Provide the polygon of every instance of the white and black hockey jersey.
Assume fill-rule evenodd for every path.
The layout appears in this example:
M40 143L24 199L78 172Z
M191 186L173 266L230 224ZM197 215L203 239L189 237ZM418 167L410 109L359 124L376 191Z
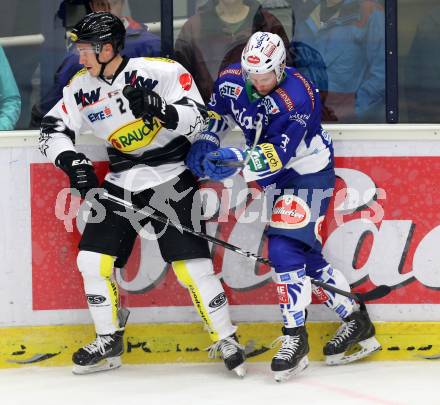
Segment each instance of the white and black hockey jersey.
M112 170L106 177L107 181L132 191L137 191L156 186L175 177L185 170L184 159L190 145L188 137L199 132L205 126L206 114L202 99L191 75L177 62L162 58L135 58L124 59L111 84L101 78L91 76L85 68L78 72L64 89L62 98L48 113L43 120L39 142L41 152L53 163L61 152L71 150L75 151L75 138L83 132L90 130L107 144ZM164 127L157 118L149 128L142 119L136 119L129 108L128 101L122 93L122 89L128 84L134 87L145 87L156 92L169 104L173 104L177 111L179 118L177 127L174 131ZM120 170L116 170L120 164Z

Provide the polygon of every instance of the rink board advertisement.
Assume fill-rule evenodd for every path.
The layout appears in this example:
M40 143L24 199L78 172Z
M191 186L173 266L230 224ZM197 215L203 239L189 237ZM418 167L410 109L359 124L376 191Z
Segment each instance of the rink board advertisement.
M437 246L440 246L440 213L438 209L440 176L440 157L378 156L336 157L338 179L331 208L320 230L324 243L324 254L334 266L342 270L357 290L364 291L381 284L392 286L394 291L376 303L397 305L404 304L440 304L440 273ZM72 200L66 193L60 196L60 189L68 186L66 176L48 163L30 163L31 190L32 272L32 304L34 310L61 310L86 308L86 302L81 292L81 278L76 268L76 253L85 211L81 206L77 216L74 207L80 202ZM264 235L265 206L262 197L262 191L254 184L246 185L240 175L221 184L203 182L203 194L206 198L210 233L220 239L263 256L267 256L267 245ZM178 284L171 268L162 261L155 239L146 237L139 240L129 264L122 272L118 270L116 276L123 291L122 295L126 306L138 308L191 306L191 302L187 292ZM231 304L239 306L275 305L277 301L271 278L270 268L217 246L212 246L216 273L222 277ZM98 174L106 173L106 162L97 162Z
M335 144L337 184L329 213L317 230L324 243L324 254L331 264L344 273L355 290L363 292L383 283L393 288L391 293L369 305L370 314L387 344L387 350L377 354L379 358L390 359L405 346L405 354L413 356L418 351L429 354L440 351L435 322L440 320L440 248L440 212L438 208L440 174L440 142L407 142L398 149L395 141L370 142L340 141ZM68 178L44 159L34 147L0 148L0 162L4 176L0 181L3 189L13 191L2 199L1 217L3 228L0 247L4 261L4 270L0 275L0 327L10 327L10 338L23 335L20 330L36 328L51 342L54 333L64 337L66 347L91 338L90 319L82 289L82 280L76 266L77 246L87 213L87 206L63 191L68 185ZM162 261L156 241L151 238L146 226L146 238L138 238L131 258L125 269L116 271L116 278L120 286L123 305L131 309L130 323L134 336L130 344L135 352L151 353L143 324L162 323L164 328L155 335L163 353L174 353L170 361L186 358L178 355L185 339L176 342L173 335L194 336L208 345L207 337L199 323L187 292L178 282L170 266ZM222 280L230 303L233 320L237 322L251 322L240 331L251 340L253 332L258 331L264 341L256 351L267 346L264 337L276 338L280 316L270 268L218 246L211 245L215 271ZM267 242L264 236L267 216L262 190L254 184L247 185L240 175L221 183L203 182L202 195L206 204L207 230L209 234L246 250L267 257ZM320 359L321 341L332 333L337 318L314 299L310 312L312 342L317 341L311 358ZM103 148L98 145L80 147L95 162L98 174L102 178L107 169ZM194 361L205 361L197 354L199 348L195 342L184 350ZM179 323L173 331L166 331L170 322ZM81 336L80 329L86 327L90 336ZM61 349L52 348L50 352L61 353ZM402 340L399 344L395 337L397 332ZM142 362L133 357L132 363Z
M379 302L383 304L440 304L440 275L438 246L440 246L440 212L438 208L440 186L440 157L338 157L336 161L338 179L335 197L321 230L326 256L333 265L342 270L359 292L384 283L394 288L393 292ZM31 183L32 277L32 304L34 310L58 310L88 308L85 299L81 293L82 281L76 267L77 246L83 224L76 226L74 206L80 202L59 191L68 186L66 176L49 163L34 163L30 165ZM216 237L260 255L267 256L267 246L260 220L265 215L261 189L254 184L248 187L239 176L223 184L204 183L203 188L213 220L209 228ZM139 240L130 263L123 273L118 270L116 276L124 291L122 295L127 307L183 307L192 305L189 296L178 283L171 268L162 260L152 233ZM212 247L216 272L222 276L231 305L274 305L278 303L269 268L217 246ZM98 173L105 173L106 162L97 162ZM87 211L79 207L79 216Z

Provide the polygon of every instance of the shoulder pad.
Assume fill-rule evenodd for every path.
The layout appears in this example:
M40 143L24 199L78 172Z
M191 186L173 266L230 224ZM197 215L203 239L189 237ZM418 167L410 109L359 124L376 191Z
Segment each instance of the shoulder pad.
M242 77L242 69L240 68L226 68L219 73L219 77L222 77L227 75L236 76Z
M310 99L311 106L313 111L315 105L315 98L314 89L306 78L298 72L294 72L293 75L295 77L302 83Z
M171 63L177 63L173 60L168 58L160 57L144 57L143 59L151 61L157 61Z
M87 69L84 67L75 74L72 77L69 81L68 84L69 85L78 77L85 75L87 73Z

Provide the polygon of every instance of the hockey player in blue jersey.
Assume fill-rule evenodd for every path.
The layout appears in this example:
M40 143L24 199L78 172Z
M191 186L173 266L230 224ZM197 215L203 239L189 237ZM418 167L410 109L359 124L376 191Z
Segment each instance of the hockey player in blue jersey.
M275 269L278 298L284 324L281 335L277 340L282 346L272 359L271 368L277 381L282 381L304 369L308 363L309 344L305 326L307 306L311 303L312 287L327 306L335 311L344 322L324 348L327 364L344 364L366 356L379 349L380 345L374 336L375 330L364 307L360 308L353 300L312 286L311 278L333 285L348 292L351 288L341 272L329 265L323 257L319 229L328 207L335 181L332 143L329 134L320 126L321 107L319 93L296 69L285 66L285 49L280 36L266 32L257 32L250 39L242 54L241 64L231 65L219 73L209 106L212 111L208 129L198 134L187 157L187 165L197 176L220 180L238 173L243 167L243 175L247 181L256 180L265 190L266 197L274 199L270 223L267 232L269 244L269 258ZM242 130L248 146L245 150L231 147L220 147L220 141L236 123ZM345 353L358 342L361 349L351 354Z

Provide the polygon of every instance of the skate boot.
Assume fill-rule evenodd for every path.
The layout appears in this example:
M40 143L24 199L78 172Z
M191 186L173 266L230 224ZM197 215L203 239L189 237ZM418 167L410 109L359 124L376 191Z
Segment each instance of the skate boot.
M232 370L240 377L244 377L246 373L245 360L245 356L244 347L240 345L237 338L235 334L226 338L220 340L216 342L208 348L209 352L208 356L211 358L216 358L218 353L219 353L224 362L227 369Z
M123 338L125 326L130 311L121 308L118 312L119 323L123 326L113 334L103 335L96 335L96 339L91 343L81 348L73 354L72 359L74 365L72 371L75 374L86 374L114 369L120 367L122 363L120 357L124 351Z
M277 382L282 382L304 370L308 365L308 359L307 355L309 351L308 338L307 332L305 326L301 326L293 328L282 328L283 335L277 338L271 345L273 348L277 343L281 342L281 347L272 359L271 365L271 369L274 373L274 377Z
M375 328L368 316L365 305L345 318L343 324L340 326L335 335L324 347L323 352L326 357L326 365L335 365L346 364L358 360L367 356L376 351L380 350L381 346L375 337ZM351 349L355 349L356 343L360 346L359 350L352 351ZM351 351L351 354L346 353Z

